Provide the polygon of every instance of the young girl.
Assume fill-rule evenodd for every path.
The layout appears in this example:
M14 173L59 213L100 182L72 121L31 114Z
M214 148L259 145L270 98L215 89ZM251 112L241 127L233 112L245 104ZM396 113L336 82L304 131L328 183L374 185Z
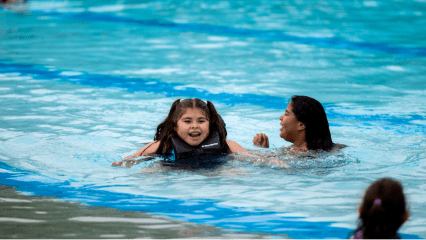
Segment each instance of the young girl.
M376 181L370 185L365 194L362 204L358 209L359 213L359 224L351 239L391 239L400 238L397 231L408 218L409 214L406 208L406 204L402 186L399 182L388 178L384 178Z
M156 133L154 137L154 141L148 144L132 155L125 158L123 160L140 156L146 156L152 154L164 155L167 156L174 155L175 160L189 158L196 156L211 155L227 154L236 152L251 156L256 156L249 153L237 143L226 139L227 133L224 122L216 110L213 104L208 101L204 102L197 98L192 99L178 99L172 105L168 115L164 121L158 125ZM113 166L118 166L122 164L122 161L112 163Z

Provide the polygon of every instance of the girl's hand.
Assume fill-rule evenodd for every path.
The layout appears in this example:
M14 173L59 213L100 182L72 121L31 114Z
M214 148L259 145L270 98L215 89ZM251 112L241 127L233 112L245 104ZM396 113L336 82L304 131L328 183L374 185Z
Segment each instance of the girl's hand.
M113 162L111 165L111 166L116 167L124 167L129 168L140 163L142 161L140 160L133 160L129 159L131 160L124 160L116 162Z
M278 166L285 168L289 168L291 167L287 164L283 162L273 159L270 159L272 160L268 160L274 163Z
M116 167L120 166L121 167L125 166L127 164L122 162L126 161L128 159L132 158L132 156L128 156L126 157L120 161L114 162L111 163L111 166Z
M126 157L120 161L114 162L112 162L111 166L116 167L125 167L129 168L134 165L139 163L141 161L136 160L132 160L132 157L134 156L128 156Z
M136 158L138 159L132 158L132 156L129 156L120 161L114 162L112 162L111 166L114 167L124 167L129 168L142 162L143 162L155 159L153 158L155 157L150 157Z
M112 162L111 166L114 167L125 167L129 168L136 164L138 164L141 162L138 160L131 160L123 159L123 160L116 162Z
M123 159L122 161L112 162L111 165L113 167L123 167L128 165L124 162L124 161Z
M263 133L258 133L260 134L256 134L256 135L253 139L253 144L258 147L269 148L269 141L267 135Z

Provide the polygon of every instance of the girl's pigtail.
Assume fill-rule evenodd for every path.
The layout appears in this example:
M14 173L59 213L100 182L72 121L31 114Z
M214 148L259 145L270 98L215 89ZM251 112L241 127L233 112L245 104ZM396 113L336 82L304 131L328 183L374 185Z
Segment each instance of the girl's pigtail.
M170 139L173 135L174 137L174 127L173 117L177 109L181 99L177 99L172 105L168 114L168 115L163 122L158 125L156 133L154 137L154 141L160 141L160 144L156 152L158 154L164 154L170 146L169 138Z
M373 202L373 204L369 209L366 214L368 217L365 222L364 227L364 236L373 236L382 237L387 236L390 238L395 235L396 232L394 232L390 231L392 223L393 222L389 219L392 219L386 212L384 208L381 203L380 199L380 204L376 203L377 201Z
M168 122L172 120L173 115L180 101L180 99L174 101L169 111L168 115L163 122L158 125L156 133L154 137L154 140L161 140L163 134L164 135L165 133L165 128L167 128L169 124L167 124Z
M214 130L218 131L220 137L220 141L222 148L222 152L225 153L229 153L230 151L229 147L226 141L227 134L226 127L225 123L222 118L217 112L214 106L210 101L206 101L207 103L207 107L210 114L210 120L209 118L210 124L210 131Z

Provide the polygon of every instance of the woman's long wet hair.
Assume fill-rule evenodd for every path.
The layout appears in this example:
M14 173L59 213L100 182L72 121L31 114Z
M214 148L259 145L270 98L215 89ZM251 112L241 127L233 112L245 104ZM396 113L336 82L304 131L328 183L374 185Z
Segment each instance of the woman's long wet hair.
M362 232L362 238L367 239L381 239L400 238L397 233L398 230L406 220L406 215L408 212L406 208L406 203L402 185L399 182L389 178L384 178L376 181L370 185L365 194L361 207L361 211L359 217L359 224L354 232L355 234L360 231Z
M222 147L222 153L229 153L230 151L228 144L226 142L227 130L226 132L225 124L223 120L216 110L213 104L209 101L204 102L196 97L192 99L179 99L174 102L171 107L168 115L163 122L158 125L156 133L154 137L154 141L160 141L160 144L156 152L156 153L161 155L166 153L170 149L171 145L170 139L175 136L178 136L175 130L178 121L188 108L199 109L203 111L206 115L206 117L209 122L209 129L210 133L213 131L218 131L220 139L220 143Z
M291 99L293 111L297 119L305 125L305 139L309 150L316 150L320 149L322 150L329 151L333 148L334 144L332 141L327 118L326 114L323 107L320 102L310 97L304 96L300 96L294 95Z

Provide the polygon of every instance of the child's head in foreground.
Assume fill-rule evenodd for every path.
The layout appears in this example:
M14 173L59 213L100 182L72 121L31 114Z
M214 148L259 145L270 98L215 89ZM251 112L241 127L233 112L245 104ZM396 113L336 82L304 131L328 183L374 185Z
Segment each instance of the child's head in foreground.
M389 178L383 178L372 183L368 188L365 193L362 204L359 208L359 224L355 232L354 238L373 239L382 238L380 239L399 238L397 231L408 218L408 211L406 207L406 203L402 185L399 182Z
M171 107L168 115L162 123L158 125L156 134L154 140L158 140L161 142L157 152L159 154L163 154L170 148L170 137L178 136L185 142L192 146L196 146L202 143L209 135L213 131L217 131L220 137L221 145L225 147L226 152L229 148L226 143L226 137L227 133L225 128L225 124L212 103L208 101L203 101L197 98L191 99L179 99L174 102Z

